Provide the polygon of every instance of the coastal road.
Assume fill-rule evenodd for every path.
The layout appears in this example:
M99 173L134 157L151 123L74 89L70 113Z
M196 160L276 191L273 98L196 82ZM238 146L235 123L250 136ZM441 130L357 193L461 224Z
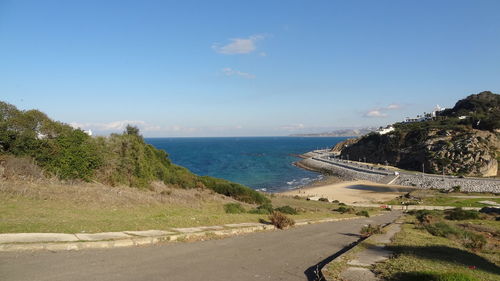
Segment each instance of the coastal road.
M119 248L111 249L50 252L45 251L35 252L0 253L0 279L4 281L19 280L62 280L66 281L93 280L146 280L205 281L237 280L241 281L252 280L316 280L314 272L316 265L322 265L331 260L336 253L358 239L357 235L362 226L369 223L374 224L389 223L402 214L396 210L380 216L337 222L316 224L298 227L283 231L261 232L223 239L186 243L167 243L141 247Z

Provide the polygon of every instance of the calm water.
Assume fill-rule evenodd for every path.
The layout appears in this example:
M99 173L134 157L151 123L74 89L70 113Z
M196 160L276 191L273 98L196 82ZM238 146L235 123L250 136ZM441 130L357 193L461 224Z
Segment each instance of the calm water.
M271 192L302 186L322 176L296 167L291 164L299 159L292 155L304 153L316 149L330 147L347 138L340 137L232 137L230 138L147 138L146 142L166 151L174 163L186 167L196 174L212 176L222 178L243 184L256 189L261 189Z

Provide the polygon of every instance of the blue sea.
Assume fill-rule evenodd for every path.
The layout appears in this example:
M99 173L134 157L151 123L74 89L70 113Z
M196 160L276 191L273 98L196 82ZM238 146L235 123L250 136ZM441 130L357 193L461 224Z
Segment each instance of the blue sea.
M145 138L146 142L166 151L173 163L186 167L197 175L206 175L225 179L246 185L252 188L269 192L276 192L296 188L307 184L322 177L320 174L308 171L296 167L291 164L299 159L295 155L318 149L331 147L337 143L347 138L343 137L225 137L223 138Z

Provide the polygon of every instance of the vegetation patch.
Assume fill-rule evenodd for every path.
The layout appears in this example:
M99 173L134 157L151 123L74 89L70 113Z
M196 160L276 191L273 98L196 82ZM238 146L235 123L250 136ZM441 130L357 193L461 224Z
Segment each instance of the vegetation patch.
M376 264L373 269L381 279L388 280L470 280L486 281L497 280L500 275L500 249L498 245L498 239L493 235L487 236L480 233L484 231L491 232L500 231L500 223L490 219L467 221L467 228L461 226L454 221L440 221L427 224L424 219L419 220L414 216L406 216L401 232L396 234L392 243L387 246L389 250L394 251L394 256L383 263ZM431 213L436 218L440 220L444 218L444 212ZM422 211L419 215L425 215Z
M224 205L224 211L229 214L236 214L245 213L246 211L244 207L239 203L228 203Z
M381 225L374 225L368 224L370 225L365 226L364 225L360 231L360 233L363 237L367 237L370 236L374 234L379 234L383 233L383 230Z
M292 226L295 225L295 221L293 219L278 211L274 211L269 215L269 219L272 224L279 229L284 229Z
M298 213L296 209L288 205L286 205L274 209L274 210L282 213L285 214L295 215L298 214Z
M446 216L446 219L453 220L459 220L478 219L479 217L479 213L478 211L470 210L464 210L460 208L454 208L456 209L449 210L445 212Z
M334 209L334 211L344 214L344 213L348 213L351 214L356 212L356 210L352 207L347 206L343 205L341 205L336 209Z
M358 216L361 216L370 217L369 212L366 210L361 210L363 211L356 212L357 217Z
M407 272L403 273L398 273L389 280L400 281L475 281L479 279L477 279L468 275L464 273L448 273L426 272Z

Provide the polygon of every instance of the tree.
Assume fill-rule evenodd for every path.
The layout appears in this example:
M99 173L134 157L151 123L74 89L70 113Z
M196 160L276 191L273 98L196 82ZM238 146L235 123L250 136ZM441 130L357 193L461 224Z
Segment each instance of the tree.
M129 124L127 124L126 128L124 133L128 135L131 135L140 136L139 132L139 128L135 126L133 126Z

